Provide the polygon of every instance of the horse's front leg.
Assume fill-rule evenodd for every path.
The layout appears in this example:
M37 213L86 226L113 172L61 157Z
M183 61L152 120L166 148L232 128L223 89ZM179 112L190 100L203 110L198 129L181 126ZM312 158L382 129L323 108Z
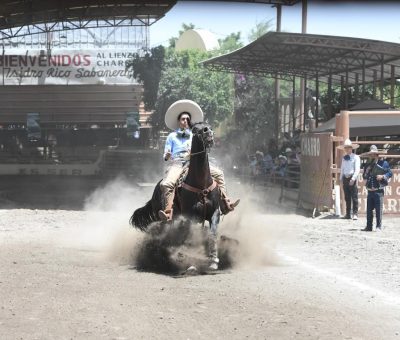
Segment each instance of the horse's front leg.
M218 225L220 221L220 210L216 209L213 214L210 221L210 228L209 228L207 237L208 245L209 269L212 270L217 270L219 261L218 254L218 244L217 237L218 229Z

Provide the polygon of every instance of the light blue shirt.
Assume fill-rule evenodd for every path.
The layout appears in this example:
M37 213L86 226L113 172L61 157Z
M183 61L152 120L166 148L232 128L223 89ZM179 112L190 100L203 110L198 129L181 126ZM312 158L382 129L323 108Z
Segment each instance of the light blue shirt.
M345 155L342 160L340 179L342 182L345 176L347 178L351 176L351 180L356 181L360 171L360 158L357 154L351 153L349 159L345 159Z
M171 152L172 156L172 160L180 160L184 161L189 159L190 150L191 150L192 137L192 133L190 129L183 130L178 128L176 131L170 133L167 138L165 145L164 152L164 159L167 152ZM184 136L181 135L184 133Z

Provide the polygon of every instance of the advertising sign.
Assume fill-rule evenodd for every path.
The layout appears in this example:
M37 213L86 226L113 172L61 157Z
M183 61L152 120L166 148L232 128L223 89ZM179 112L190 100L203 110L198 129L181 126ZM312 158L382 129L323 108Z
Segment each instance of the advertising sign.
M117 84L136 83L132 76L133 72L126 69L127 62L132 58L133 52L101 49L97 51L93 50L52 50L50 55L44 50L6 50L4 54L0 55L0 82L4 85L28 85L59 84Z

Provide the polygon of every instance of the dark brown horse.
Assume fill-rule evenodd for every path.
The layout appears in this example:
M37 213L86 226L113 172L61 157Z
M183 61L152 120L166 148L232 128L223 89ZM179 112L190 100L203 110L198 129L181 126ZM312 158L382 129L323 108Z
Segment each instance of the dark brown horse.
M188 231L188 223L194 222L201 223L209 222L208 237L208 247L210 260L218 263L217 254L217 230L220 219L220 194L219 189L215 182L211 177L208 156L209 151L214 142L213 132L208 124L204 123L198 123L193 126L192 131L193 135L192 142L189 168L186 176L181 186L177 188L175 196L173 209L174 213L172 223L182 217L185 222L184 230ZM162 195L160 185L161 180L155 187L151 200L148 201L145 206L135 210L130 220L132 226L143 231L148 231L149 224L159 221L158 212L162 207ZM185 238L183 230L179 230L178 240L169 240L170 242L179 243Z
M211 176L208 158L208 153L214 142L213 133L209 125L202 123L196 123L192 129L193 135L189 169L181 187L177 188L174 203L174 220L181 216L196 222L201 222L208 221L213 229L217 227L213 225L219 221L219 190ZM158 212L162 206L162 196L160 186L160 181L155 188L151 200L147 202L145 206L135 210L130 220L131 225L145 232L152 222L159 221Z

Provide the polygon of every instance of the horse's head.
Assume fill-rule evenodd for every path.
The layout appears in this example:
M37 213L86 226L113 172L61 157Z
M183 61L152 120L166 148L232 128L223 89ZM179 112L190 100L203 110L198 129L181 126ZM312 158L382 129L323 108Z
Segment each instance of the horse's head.
M213 146L214 144L214 133L210 126L206 123L202 122L201 123L197 123L193 125L192 130L193 136L194 138L198 138L203 144L205 148L209 148Z

